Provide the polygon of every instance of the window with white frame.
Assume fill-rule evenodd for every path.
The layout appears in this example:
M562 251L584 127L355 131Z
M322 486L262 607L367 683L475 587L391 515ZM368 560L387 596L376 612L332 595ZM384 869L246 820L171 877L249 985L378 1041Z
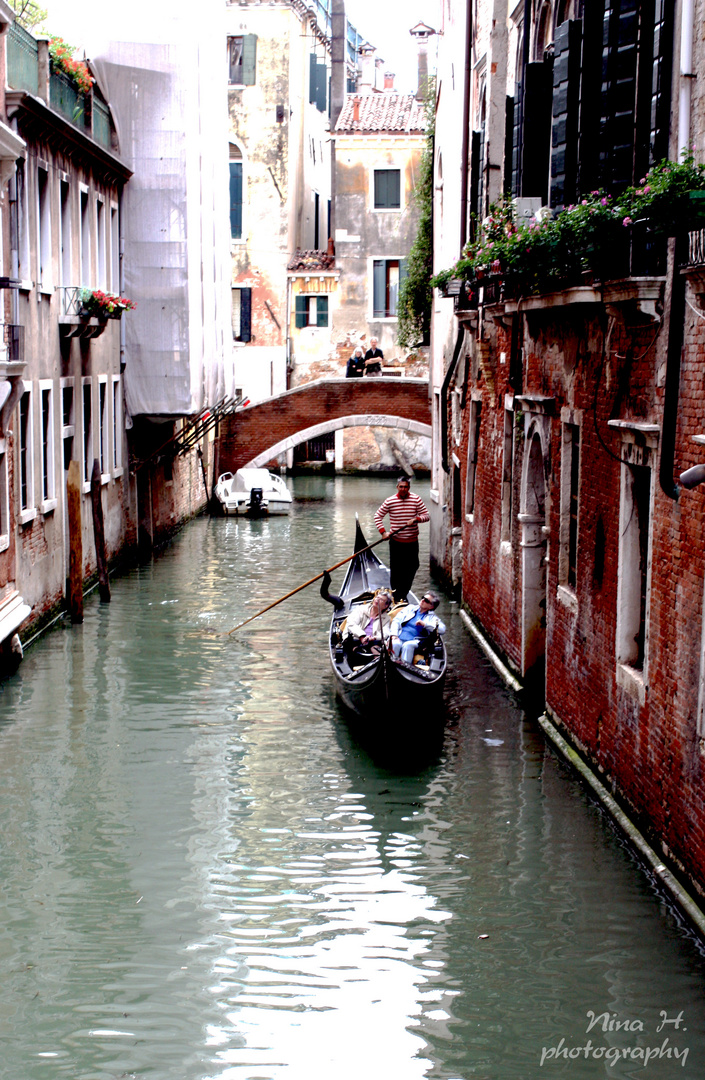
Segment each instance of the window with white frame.
M37 169L37 284L44 290L51 289L52 273L51 261L52 253L50 205L50 190L48 166L43 163L39 163Z
M577 588L577 572L580 464L580 429L579 418L569 410L564 410L564 421L562 425L559 538L558 583L572 590Z
M102 483L106 483L110 478L109 452L110 440L108 394L107 376L100 376L98 383L98 457Z
M512 512L513 472L514 426L514 418L513 399L508 396L505 401L503 447L502 493L501 498L501 541L505 543L511 543Z
M251 325L252 317L252 289L248 287L236 287L231 289L231 322L234 341L249 342L252 337Z
M113 375L112 380L112 452L113 476L118 476L122 474L122 444L123 422L122 394L121 379L120 375Z
M374 259L372 263L372 314L375 319L396 317L398 304L399 287L406 274L406 260L401 258Z
M80 284L87 289L91 284L90 232L89 197L88 189L82 185L80 192Z
M297 294L295 298L295 328L314 327L325 328L329 326L329 299L327 295L319 295Z
M622 456L620 502L616 649L618 663L646 676L648 652L648 610L649 604L652 485L651 453L649 448L630 442L623 445Z
M119 209L117 203L111 203L110 208L110 290L114 293L120 293L119 246Z
M18 270L19 278L23 284L28 284L33 279L30 264L29 217L29 211L27 187L27 166L25 160L19 159L16 166L17 221L18 231Z
M6 550L9 545L9 524L10 520L9 503L9 493L8 470L6 441L3 437L0 441L0 551Z
M39 386L41 417L41 506L42 512L46 513L54 509L56 505L54 449L54 393L52 380L40 380Z
M474 514L476 482L476 476L481 429L482 401L478 398L473 398L471 402L470 411L469 437L468 446L468 457L466 477L465 514L471 521Z
M19 401L19 495L20 524L34 516L33 435L32 410L32 388L25 383L25 389Z
M106 237L106 217L105 204L103 198L96 198L96 240L97 262L96 282L99 289L103 290L107 289Z
M67 180L61 178L60 185L60 262L59 266L62 286L67 287L76 283L72 280L71 239L71 219L70 186Z
M66 473L74 454L75 419L74 384L73 377L66 377L61 379L62 437L63 459L63 468Z
M373 179L373 201L375 209L400 209L401 203L401 186L400 181L401 173L399 169L375 169Z
M94 458L93 437L92 379L85 376L82 380L82 475L84 486L84 491L90 487L91 476Z

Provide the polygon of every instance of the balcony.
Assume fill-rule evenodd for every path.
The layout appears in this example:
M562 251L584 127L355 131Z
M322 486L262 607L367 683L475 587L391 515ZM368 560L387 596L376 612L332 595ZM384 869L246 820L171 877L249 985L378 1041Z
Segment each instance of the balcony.
M79 338L84 339L93 339L103 334L107 325L107 319L100 319L90 315L84 306L82 300L84 289L78 285L77 287L62 287L58 290L62 295L59 323L60 334L63 339Z
M686 278L697 300L699 307L705 311L705 227L688 233L688 250L685 263L681 267L681 272Z
M2 350L4 354L4 361L9 364L25 364L25 327L21 325L11 324L2 324Z

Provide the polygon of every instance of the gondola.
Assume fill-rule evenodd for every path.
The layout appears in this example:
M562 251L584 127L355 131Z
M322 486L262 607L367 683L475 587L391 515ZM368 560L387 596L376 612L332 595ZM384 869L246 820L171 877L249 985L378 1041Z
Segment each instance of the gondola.
M405 663L384 648L377 655L358 656L351 662L343 646L343 632L345 620L357 605L369 602L377 589L390 587L390 571L372 550L365 550L367 543L358 521L354 549L356 554L349 564L330 626L329 651L338 694L347 708L365 720L375 720L387 730L397 728L401 732L433 727L442 715L441 704L447 664L446 650L442 638L437 634L425 652L422 661L415 665ZM409 593L407 602L415 604L419 601L413 593Z

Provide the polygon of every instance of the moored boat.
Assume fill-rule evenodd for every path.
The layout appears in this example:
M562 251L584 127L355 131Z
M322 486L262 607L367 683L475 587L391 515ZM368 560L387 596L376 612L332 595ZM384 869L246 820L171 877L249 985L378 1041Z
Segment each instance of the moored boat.
M257 468L241 468L234 474L230 472L223 473L219 478L215 488L215 493L227 513L232 513L254 517L289 513L293 498L283 479L265 469Z
M348 708L366 720L374 720L381 729L417 731L435 726L442 714L441 703L447 665L445 645L439 634L430 642L418 663L408 664L396 657L385 647L377 654L350 656L343 644L345 621L358 606L369 602L377 590L390 588L390 571L372 550L365 550L367 543L358 522L356 530L355 556L349 564L330 626L329 651L338 694ZM408 603L417 604L417 598L409 592Z

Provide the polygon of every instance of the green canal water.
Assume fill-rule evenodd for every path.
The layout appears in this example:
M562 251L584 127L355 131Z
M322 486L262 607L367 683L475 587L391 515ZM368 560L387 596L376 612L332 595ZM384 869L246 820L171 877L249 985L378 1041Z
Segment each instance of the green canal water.
M601 811L519 708L465 632L455 606L442 601L451 665L444 741L394 766L351 730L335 699L325 642L330 610L310 588L232 636L225 633L238 622L351 551L355 511L372 538L372 512L394 485L384 479L297 479L293 514L272 521L196 520L152 563L115 580L109 606L91 596L82 627L57 626L29 649L19 673L0 687L0 1076L9 1080L403 1080L502 1080L702 1077L705 1073L705 953ZM429 585L427 550L416 586Z

